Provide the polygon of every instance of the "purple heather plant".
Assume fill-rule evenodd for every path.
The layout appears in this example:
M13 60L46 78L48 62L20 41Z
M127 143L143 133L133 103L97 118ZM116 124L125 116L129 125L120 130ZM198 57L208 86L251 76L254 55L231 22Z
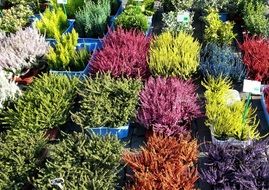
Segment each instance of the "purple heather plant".
M269 140L267 139L260 142L255 142L251 145L245 148L241 147L236 147L232 145L228 144L224 145L205 144L204 149L205 147L206 157L207 161L203 165L201 172L201 178L210 184L216 189L221 189L256 190L260 190L269 189L269 157L267 153L267 148Z
M149 70L147 62L147 58L149 53L150 42L151 38L146 37L144 33L139 31L133 30L129 30L129 31L119 28L114 31L110 31L109 35L105 36L103 49L97 52L91 61L92 67L92 73L94 74L98 72L105 73L110 73L114 77L118 77L125 76L123 77L142 78L148 78L149 74Z
M29 27L25 29L21 29L14 34L10 34L10 37L2 33L0 35L0 69L1 69L15 73L20 73L24 69L32 68L33 66L38 65L37 60L43 57L47 52L49 48L49 44L45 41L45 37L40 34L37 29Z
M197 117L201 114L199 105L198 104L197 95L195 91L196 89L195 85L190 81L186 81L176 78L165 78L159 77L155 79L151 77L146 83L144 88L140 95L140 106L139 111L137 116L137 120L148 129L152 129L156 132L164 133L167 135L171 135L183 132L193 119Z

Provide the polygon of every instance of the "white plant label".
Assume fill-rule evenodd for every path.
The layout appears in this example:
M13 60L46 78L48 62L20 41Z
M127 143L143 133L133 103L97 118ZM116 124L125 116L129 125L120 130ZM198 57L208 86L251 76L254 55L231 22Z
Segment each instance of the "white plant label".
M177 14L177 22L179 22L188 23L190 18L190 13L186 11L185 12L181 12Z
M57 0L57 3L60 4L67 4L67 0Z
M250 93L258 95L262 94L261 93L261 82L259 81L249 80L245 79L243 85L243 92Z

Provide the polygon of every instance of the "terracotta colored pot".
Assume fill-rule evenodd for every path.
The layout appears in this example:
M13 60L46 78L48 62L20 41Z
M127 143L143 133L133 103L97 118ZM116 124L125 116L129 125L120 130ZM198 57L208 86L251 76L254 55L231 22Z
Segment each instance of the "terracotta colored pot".
M53 129L48 129L46 132L45 137L49 139L50 141L54 141L57 140L59 133L60 133L59 128L51 128Z
M32 83L33 82L33 78L39 74L41 73L40 69L33 68L28 70L24 74L20 76L15 76L14 79L15 82L22 85L28 85Z

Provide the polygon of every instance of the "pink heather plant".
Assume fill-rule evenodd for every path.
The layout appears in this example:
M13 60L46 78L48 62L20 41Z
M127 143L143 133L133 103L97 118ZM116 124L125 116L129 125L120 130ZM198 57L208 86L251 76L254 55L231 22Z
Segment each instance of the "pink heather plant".
M108 36L104 40L104 45L103 49L97 52L94 57L92 61L92 73L94 74L98 72L110 73L114 77L118 77L122 76L126 77L139 78L139 77L146 78L149 76L149 69L147 63L147 59L149 52L150 38L145 36L144 33L134 30L129 31L119 28L115 31L110 31Z
M157 79L149 78L146 84L144 90L140 94L140 106L137 118L139 122L147 128L152 128L156 132L164 133L168 135L172 135L184 131L181 127L185 127L189 126L191 121L195 118L201 115L200 108L198 104L197 98L196 89L195 85L190 81L184 81L180 79L176 78L164 78L158 77Z

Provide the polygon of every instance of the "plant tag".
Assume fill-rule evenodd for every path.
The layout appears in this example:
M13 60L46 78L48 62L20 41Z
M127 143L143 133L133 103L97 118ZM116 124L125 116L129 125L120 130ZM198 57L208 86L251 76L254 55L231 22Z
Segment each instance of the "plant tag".
M67 0L57 0L57 3L60 4L67 4Z
M190 19L190 13L186 11L184 12L179 12L177 15L177 22L179 22L188 23Z
M250 93L258 95L262 94L261 93L261 82L259 81L249 80L245 79L244 81L243 88L243 92Z
M56 178L50 181L50 182L52 186L56 186L60 188L61 189L63 189L64 179L62 178Z

